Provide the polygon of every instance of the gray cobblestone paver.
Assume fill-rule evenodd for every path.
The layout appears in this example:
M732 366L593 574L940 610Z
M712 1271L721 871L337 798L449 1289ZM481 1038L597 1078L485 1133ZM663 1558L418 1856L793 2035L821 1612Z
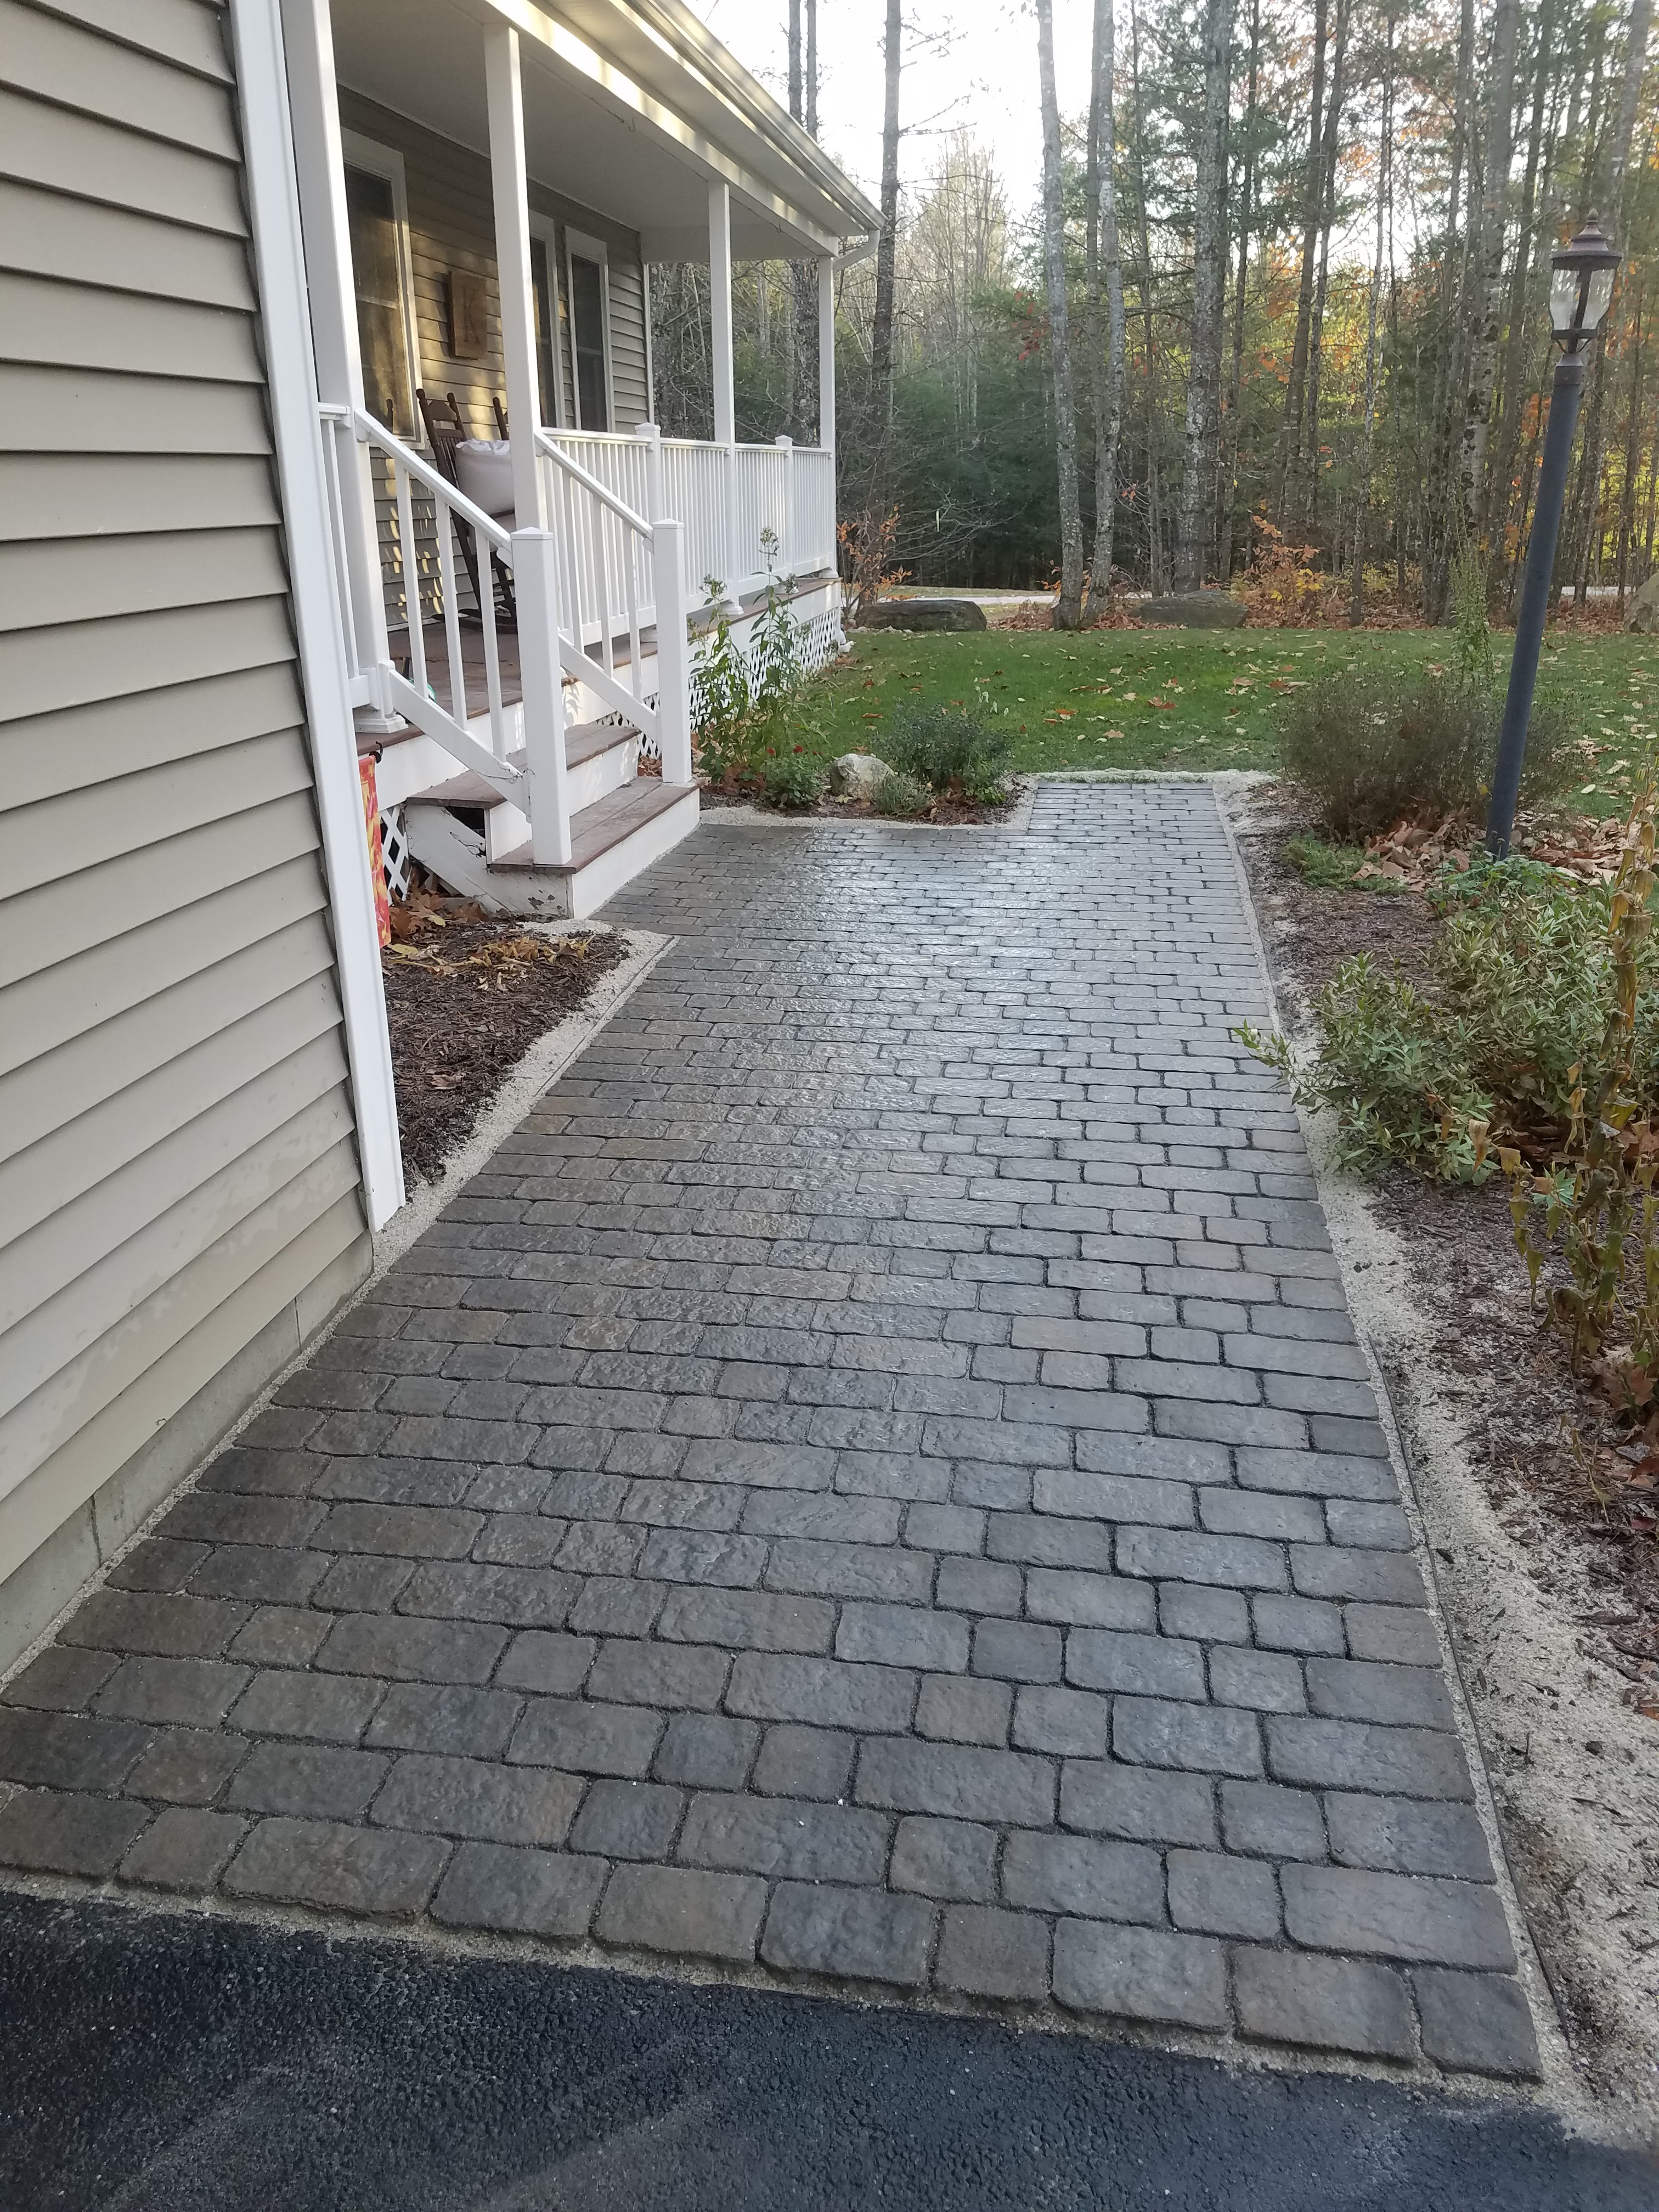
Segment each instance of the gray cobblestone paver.
M712 818L614 909L680 939L623 1009L428 1231L0 1697L0 1865L490 1930L1132 2021L1504 2076L1535 2071L1537 2051L1405 1516L1287 1097L1231 1033L1267 1010L1234 866L1207 789L1046 785L1027 832L754 829Z

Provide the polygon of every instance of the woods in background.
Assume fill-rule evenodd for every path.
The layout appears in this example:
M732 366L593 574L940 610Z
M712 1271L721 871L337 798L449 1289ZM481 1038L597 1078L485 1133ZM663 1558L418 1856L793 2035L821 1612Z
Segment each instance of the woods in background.
M1442 618L1455 562L1483 563L1494 612L1510 605L1525 542L1551 365L1546 302L1551 251L1595 208L1626 255L1605 336L1594 356L1559 558L1564 585L1636 589L1659 554L1659 380L1653 360L1659 221L1659 83L1646 69L1652 0L1092 0L1092 70L1084 112L1063 113L1053 82L1051 0L1035 0L1030 85L1043 109L1043 177L1006 179L971 137L902 139L900 42L914 34L890 0L881 251L838 280L842 514L896 517L890 559L923 583L1059 584L1062 623L1114 572L1155 592L1225 583L1254 561L1335 579L1351 611L1381 599ZM744 267L737 301L739 437L815 436L816 331L787 265ZM708 436L707 272L679 267L652 270L657 410L665 429Z

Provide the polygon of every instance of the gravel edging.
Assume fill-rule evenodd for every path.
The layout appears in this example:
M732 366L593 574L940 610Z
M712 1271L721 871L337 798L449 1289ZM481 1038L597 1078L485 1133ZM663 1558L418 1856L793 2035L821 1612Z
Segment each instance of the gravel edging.
M1547 2094L1575 2125L1651 2149L1659 2142L1659 1868L1650 1841L1659 1831L1659 1736L1620 1701L1622 1682L1588 1660L1573 1595L1540 1589L1527 1548L1504 1524L1467 1447L1469 1416L1441 1352L1444 1324L1419 1289L1419 1253L1382 1212L1368 1184L1334 1166L1328 1117L1298 1112L1353 1319L1375 1376L1384 1424L1419 1541L1460 1719L1481 1753L1470 1762L1540 2033ZM1238 813L1222 805L1278 1026L1295 1040L1307 1025L1305 1002L1286 1022L1238 842ZM1651 1942L1633 1960L1623 1931L1641 1915Z

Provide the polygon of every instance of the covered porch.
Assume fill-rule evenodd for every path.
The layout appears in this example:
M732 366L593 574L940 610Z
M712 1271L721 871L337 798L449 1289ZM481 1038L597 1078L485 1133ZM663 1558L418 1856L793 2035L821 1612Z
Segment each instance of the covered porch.
M324 471L337 550L336 585L360 740L383 749L382 803L433 804L461 770L495 794L479 864L530 854L538 868L568 872L580 839L568 728L623 725L696 817L690 757L690 691L698 635L722 605L742 624L768 592L789 592L817 659L837 634L833 311L836 263L866 249L878 213L678 0L581 0L556 12L498 0L282 0L289 100L314 346ZM815 442L744 443L737 436L730 283L738 258L814 263L821 310ZM652 262L704 262L710 270L712 441L660 438L653 422L649 273ZM487 497L463 463L476 454L490 462L500 492ZM649 844L662 848L660 787Z

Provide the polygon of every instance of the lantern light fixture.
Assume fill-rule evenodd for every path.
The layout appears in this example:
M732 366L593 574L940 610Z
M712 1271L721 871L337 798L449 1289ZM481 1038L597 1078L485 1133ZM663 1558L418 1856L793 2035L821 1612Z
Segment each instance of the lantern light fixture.
M1591 210L1583 228L1565 247L1553 254L1549 307L1553 337L1567 353L1575 353L1595 337L1607 314L1612 295L1614 274L1622 257L1601 229L1597 214Z

